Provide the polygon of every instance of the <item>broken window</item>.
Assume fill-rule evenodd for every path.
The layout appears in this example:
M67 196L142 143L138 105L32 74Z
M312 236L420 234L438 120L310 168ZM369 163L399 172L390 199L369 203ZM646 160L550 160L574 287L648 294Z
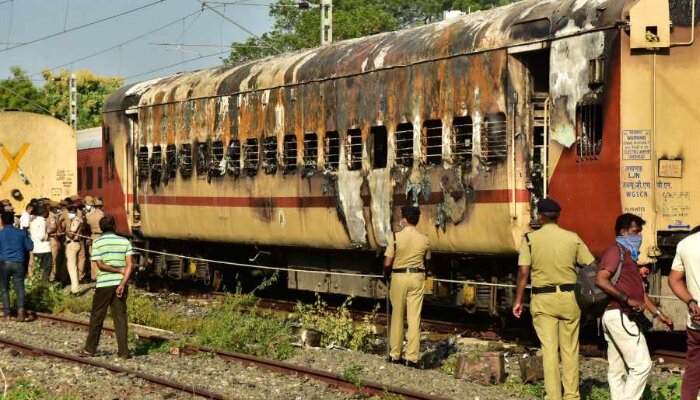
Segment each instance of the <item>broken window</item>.
M103 187L103 168L101 167L97 167L97 189L102 189Z
M210 156L209 151L209 147L208 142L196 142L196 151L194 156L195 158L196 173L200 176L206 175L208 171L208 165Z
M424 149L426 157L426 163L429 165L439 165L442 161L442 120L426 120L423 125L423 137Z
M360 129L350 129L347 131L346 146L346 152L348 159L348 170L358 170L362 168L362 134Z
M160 185L162 176L162 169L163 171L162 162L162 153L161 146L154 146L152 152L150 160L150 164L151 186L154 191Z
M149 151L147 146L142 146L139 148L138 159L138 176L141 183L147 180L149 175Z
M316 172L318 156L318 137L316 133L306 133L304 136L304 168L303 175L308 176L312 175Z
M256 175L258 171L260 158L260 151L257 138L250 138L246 139L244 152L245 156L244 163L244 170L247 176L252 177Z
M241 163L240 165L241 155L241 145L239 140L231 140L229 143L227 155L227 169L228 173L236 177L240 175Z
M413 152L413 125L410 123L402 123L397 126L395 134L396 144L396 164L406 167L412 166Z
M376 126L371 128L370 133L371 153L372 167L375 169L385 168L387 164L388 142L387 129L383 126Z
M340 161L340 137L338 131L330 131L326 132L325 139L326 169L333 171L335 171L338 169Z
M454 118L452 123L453 145L453 149L452 151L455 161L459 162L463 162L469 165L471 161L473 149L472 145L473 135L473 125L470 117L466 116L467 117L458 117Z
M498 113L496 114L490 114L486 116L481 137L481 147L482 157L485 163L490 164L505 161L507 157L507 125L506 118L504 113Z
M180 173L182 178L190 178L192 174L192 145L189 143L183 143L180 147L180 161L179 159L180 167Z
M601 152L603 141L603 122L602 107L598 102L592 104L578 105L576 109L577 143L577 155L580 161L597 159Z
M224 156L224 148L223 141L219 140L215 140L211 146L211 153L208 170L208 181L210 181L212 177L221 176L225 175L225 169L222 163Z
M295 135L291 134L291 135L284 135L283 149L284 167L283 174L292 174L296 172L297 168L297 140Z
M277 169L277 137L267 137L263 139L263 169L266 174L270 175L276 173Z
M79 191L82 190L82 185L83 187L82 180L82 167L78 167L77 170L77 179L78 189Z
M165 181L166 185L170 179L174 179L176 177L177 163L177 152L175 144L171 144L166 146L166 150L165 169L166 167L165 176Z

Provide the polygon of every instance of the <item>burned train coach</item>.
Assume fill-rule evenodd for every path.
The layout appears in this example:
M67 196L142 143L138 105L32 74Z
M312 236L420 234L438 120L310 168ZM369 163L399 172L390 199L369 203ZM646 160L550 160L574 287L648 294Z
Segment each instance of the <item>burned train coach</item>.
M49 116L25 112L6 111L0 113L0 199L9 199L16 213L20 214L32 198L49 198L53 200L59 200L77 193L76 182L76 141L75 132L64 122Z
M598 255L614 238L614 219L623 211L635 212L649 221L644 234L646 263L660 259L666 244L700 221L700 211L690 207L696 192L700 161L688 148L699 116L690 104L693 93L700 92L699 49L694 43L695 9L691 0L548 0L528 0L500 8L472 13L432 24L289 53L249 63L173 75L123 87L109 99L104 111L104 140L106 147L108 207L126 215L130 227L154 248L180 254L252 257L245 249L265 249L269 265L310 269L378 273L375 255L386 244L404 203L421 205L420 230L428 235L437 256L437 276L504 282L516 271L514 257L533 219L534 202L549 195L563 204L562 226L575 230ZM382 284L361 276L328 276L295 271L286 281L293 288L371 296L382 295ZM177 277L191 273L204 278L210 266L157 256L150 259L159 269ZM468 290L443 288L435 292L460 301L472 302ZM492 309L501 304L500 291L486 290ZM660 292L662 275L657 268L652 289ZM508 263L483 262L487 257L506 256Z

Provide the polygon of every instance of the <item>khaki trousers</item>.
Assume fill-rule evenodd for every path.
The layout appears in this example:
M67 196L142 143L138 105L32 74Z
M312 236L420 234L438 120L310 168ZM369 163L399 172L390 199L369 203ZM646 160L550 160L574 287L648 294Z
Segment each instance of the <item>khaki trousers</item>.
M59 256L61 249L61 243L57 237L51 237L50 240L51 247L51 251L53 262L50 278L50 281L55 281L56 273L57 270L61 264L59 260L60 260Z
M80 251L80 247L81 247L79 242L71 242L66 244L66 262L71 284L71 293L77 293L79 289L78 260L78 254Z
M618 309L606 311L602 317L602 322L605 338L608 344L608 381L612 400L639 400L642 396L652 367L652 363L644 334L640 332L639 327Z
M397 360L401 358L403 340L404 338L404 318L406 317L408 325L407 338L407 346L404 358L408 361L418 362L420 353L420 321L423 299L425 284L425 274L421 273L396 273L392 275L390 290L390 298L392 306L392 312L390 330L390 354L392 358Z
M541 348L543 356L544 378L546 392L545 399L550 400L580 400L579 387L579 342L580 310L576 301L574 292L561 292L557 289L556 293L546 293L533 295L530 305L534 328L541 343ZM559 371L560 355L563 373ZM562 398L562 384L565 392Z
M85 278L85 274L86 258L87 260L86 253L86 242L84 239L80 239L79 242L80 247L78 252L77 261L78 277L79 281Z

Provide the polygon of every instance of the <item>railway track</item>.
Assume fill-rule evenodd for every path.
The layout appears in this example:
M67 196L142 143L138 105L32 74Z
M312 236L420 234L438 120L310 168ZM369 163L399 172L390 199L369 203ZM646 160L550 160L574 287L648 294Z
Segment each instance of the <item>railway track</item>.
M407 400L440 400L442 397L397 387L390 386L371 381L363 381L361 386L344 380L340 375L279 361L265 359L235 352L225 351L197 345L185 345L184 350L185 354L207 353L217 356L224 360L254 366L260 369L282 374L304 377L325 383L347 393L356 393L368 396L380 396L388 394L399 396ZM49 356L75 362L80 362L118 372L127 373L163 386L184 390L190 393L200 395L197 388L174 386L169 384L178 385L178 382L171 382L160 378L114 366L98 361L26 345L12 340L0 338L0 344L30 353ZM89 325L85 322L64 317L41 313L36 313L37 319L49 321L87 330ZM162 342L173 339L173 337L139 332L138 337L143 340ZM227 397L216 397L217 394L201 390L201 396L216 399ZM103 330L108 333L113 334L113 329L104 327ZM150 327L141 327L148 330ZM110 368L121 368L119 370Z

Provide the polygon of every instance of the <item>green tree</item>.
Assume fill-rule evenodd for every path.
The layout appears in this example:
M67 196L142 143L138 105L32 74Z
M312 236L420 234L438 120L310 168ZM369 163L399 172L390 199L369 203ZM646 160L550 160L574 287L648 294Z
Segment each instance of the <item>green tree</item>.
M87 70L75 71L78 97L78 129L100 126L102 122L101 114L103 106L107 98L123 84L123 79L119 77L110 77L98 76ZM45 81L43 93L46 104L55 117L67 121L69 112L69 91L70 71L62 70L57 74L47 70L42 73Z
M69 121L69 88L70 72L63 70L56 74L51 71L46 71L42 73L44 81L43 87L38 87L33 84L25 71L18 67L11 67L11 78L0 80L0 109L27 111L50 115L65 121ZM78 129L100 126L102 122L101 114L103 106L108 96L119 88L123 83L123 79L119 77L110 77L98 76L87 70L76 71L78 102Z
M11 77L7 79L0 81L0 110L15 110L31 112L46 113L45 109L46 105L40 89L36 88L24 70L18 67L11 67Z
M425 24L438 20L445 10L475 11L509 3L516 0L333 0L333 40L341 40L350 39ZM279 0L270 8L270 14L274 19L272 30L264 34L259 38L250 38L243 42L232 43L232 52L224 62L229 65L274 55L279 51L287 51L318 46L320 42L320 9L316 7L301 11L297 6L298 2L294 0ZM310 1L317 4L318 0Z

